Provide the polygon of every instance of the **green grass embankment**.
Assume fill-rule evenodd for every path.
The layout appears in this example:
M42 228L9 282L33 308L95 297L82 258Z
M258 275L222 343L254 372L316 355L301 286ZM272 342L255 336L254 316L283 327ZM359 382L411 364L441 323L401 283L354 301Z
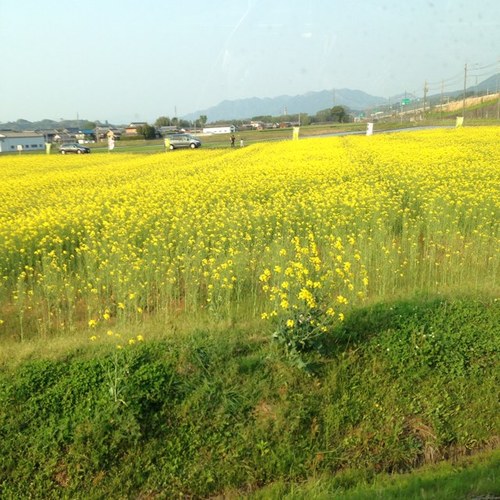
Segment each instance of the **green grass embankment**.
M447 498L433 495L452 481L454 491L467 496L500 493L494 472L499 456L478 472L464 472L464 483L458 483L456 466L447 465L431 476L393 476L446 460L455 461L479 451L498 447L499 423L498 403L500 382L498 368L500 303L496 300L448 299L414 299L353 310L332 334L324 358L310 358L312 371L306 372L285 363L269 334L253 324L244 329L198 329L185 333L161 331L161 325L150 325L164 340L149 340L148 330L144 330L145 343L133 336L119 349L107 340L106 332L95 332L101 339L50 357L45 355L6 362L0 372L0 498L199 498L225 494L228 498L255 494L257 498Z

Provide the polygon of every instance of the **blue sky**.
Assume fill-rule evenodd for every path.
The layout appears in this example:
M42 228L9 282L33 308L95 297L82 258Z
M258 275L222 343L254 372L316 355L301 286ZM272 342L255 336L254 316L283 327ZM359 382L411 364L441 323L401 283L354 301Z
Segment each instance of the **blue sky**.
M123 123L134 121L153 121L160 116L180 116L215 105L226 99L295 95L317 90L349 88L362 90L373 95L388 97L406 91L422 95L425 80L429 81L430 93L438 93L443 79L447 90L463 88L464 64L469 64L470 85L500 71L500 0L211 0L98 0L21 0L0 0L0 40L2 68L0 76L0 123L21 118L29 120L75 118Z

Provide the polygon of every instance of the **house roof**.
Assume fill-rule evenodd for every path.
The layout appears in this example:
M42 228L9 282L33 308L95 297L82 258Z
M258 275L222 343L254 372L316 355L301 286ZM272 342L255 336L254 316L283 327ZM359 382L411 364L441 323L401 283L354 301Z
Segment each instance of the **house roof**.
M31 132L25 131L26 132L5 131L0 131L0 137L5 138L43 138L44 136L43 134L35 132Z
M55 134L59 133L57 129L53 128L49 128L51 129L36 129L35 132L38 133L46 135L47 134Z
M147 125L147 122L133 122L126 128L134 128Z

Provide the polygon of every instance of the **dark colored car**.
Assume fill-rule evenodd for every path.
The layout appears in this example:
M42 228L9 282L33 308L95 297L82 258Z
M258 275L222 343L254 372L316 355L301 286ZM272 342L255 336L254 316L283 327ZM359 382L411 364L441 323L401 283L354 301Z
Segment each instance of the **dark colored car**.
M189 148L193 149L197 148L201 146L201 141L195 137L190 134L172 134L167 136L166 137L166 143L167 147L171 150L179 148Z
M67 144L62 144L59 149L60 153L63 154L73 153L78 154L87 154L91 152L90 148L87 147L77 143L65 143Z

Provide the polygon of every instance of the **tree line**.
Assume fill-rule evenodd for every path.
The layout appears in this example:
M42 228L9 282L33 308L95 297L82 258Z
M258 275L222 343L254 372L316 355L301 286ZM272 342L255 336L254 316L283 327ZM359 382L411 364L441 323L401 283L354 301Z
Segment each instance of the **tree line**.
M307 113L302 113L272 116L274 115L262 115L254 116L249 119L241 120L230 120L235 126L242 125L251 121L259 121L267 123L299 122L303 125L315 123L335 122L340 123L352 122L353 118L348 108L343 106L334 106L334 107L321 110L314 115L310 115ZM164 126L177 126L181 128L193 127L202 128L206 125L208 120L206 115L201 115L198 119L191 121L175 117L161 116L156 120L154 125L158 128ZM214 125L225 123L223 124L227 124L229 120L218 120L210 123Z
M305 125L316 123L344 123L351 122L353 118L348 109L343 106L336 106L318 111L314 116L307 113L280 115L279 116L265 115L253 116L250 121L256 121L275 124L290 123ZM138 129L138 133L146 139L154 139L158 134L159 127L176 127L180 129L203 128L207 123L208 119L206 115L201 115L198 119L191 121L176 117L161 116L155 120L154 126L146 124ZM248 119L246 120L231 120L232 124L238 127L249 123ZM227 120L212 121L212 125L227 124Z

